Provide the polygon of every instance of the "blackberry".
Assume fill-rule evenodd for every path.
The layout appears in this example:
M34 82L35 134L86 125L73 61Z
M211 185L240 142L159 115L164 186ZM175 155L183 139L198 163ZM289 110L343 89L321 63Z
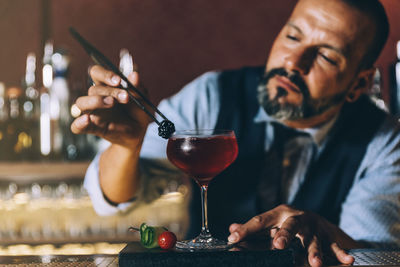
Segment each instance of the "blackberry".
M168 139L175 131L175 127L173 123L171 121L167 120L163 120L160 124L158 128L158 135L162 137L163 138Z

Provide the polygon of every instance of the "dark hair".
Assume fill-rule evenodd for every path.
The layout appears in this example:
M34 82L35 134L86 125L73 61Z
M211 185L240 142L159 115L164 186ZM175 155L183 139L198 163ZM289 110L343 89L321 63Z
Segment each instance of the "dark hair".
M362 60L361 64L360 69L364 69L371 68L379 56L388 38L389 32L389 24L387 15L383 6L379 0L340 0L352 7L360 11L370 17L376 26L375 31L375 35L369 47Z

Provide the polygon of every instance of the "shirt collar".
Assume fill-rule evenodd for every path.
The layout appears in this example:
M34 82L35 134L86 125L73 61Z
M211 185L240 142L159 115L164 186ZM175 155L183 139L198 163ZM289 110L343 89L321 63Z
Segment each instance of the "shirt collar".
M309 134L317 145L319 147L322 145L330 130L332 128L338 117L338 114L328 121L316 127L301 129L296 129L297 131L302 132ZM265 122L270 123L275 122L280 123L282 123L277 120L276 119L269 116L261 106L254 118L254 122L257 123Z

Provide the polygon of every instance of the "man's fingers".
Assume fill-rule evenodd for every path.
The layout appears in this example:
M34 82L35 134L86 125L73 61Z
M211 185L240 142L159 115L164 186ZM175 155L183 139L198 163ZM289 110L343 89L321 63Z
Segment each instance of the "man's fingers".
M127 77L130 82L133 85L137 88L141 87L140 86L139 76L138 72L134 71L135 72L131 72L128 76L129 77Z
M71 127L71 131L75 134L80 134L85 133L87 128L89 127L90 121L88 113L83 115L77 118L72 122Z
M92 79L95 84L104 84L110 86L117 86L119 85L121 81L120 77L111 71L107 70L102 67L98 65L94 65L96 66L91 67L89 71L90 75Z
M286 219L281 226L279 230L275 235L274 237L273 244L275 248L282 249L286 248L299 231L300 228L303 227L302 217L300 216L291 216Z
M109 131L109 130L111 123L106 122L101 120L100 118L96 116L95 118L93 114L85 114L75 119L71 125L71 131L75 134L91 134L104 138Z
M97 86L97 85L89 88L88 93L89 96L111 96L116 99L117 99L119 103L123 103L124 104L128 103L129 99L128 93L123 89L109 87L103 86Z
M76 101L75 104L80 110L83 113L92 111L100 109L104 109L113 107L115 101L113 97L109 96L105 97L101 96L81 96L83 97L79 97Z
M269 228L269 234L272 239L273 240L275 236L278 232L280 229L280 228L276 226L274 227Z
M73 121L71 125L71 131L75 134L91 134L110 140L112 139L115 143L117 143L122 140L124 136L133 136L133 128L132 128L135 124L132 122L120 122L110 121L106 119L100 115L94 114L84 114Z
M105 137L105 133L107 133L111 125L115 124L108 121L104 120L101 116L93 114L84 114L73 121L71 125L71 131L76 134L93 134L101 137Z
M109 95L112 96L120 102L125 104L129 102L129 96L126 90L115 87L121 87L123 82L120 77L111 71L107 70L100 66L95 65L89 71L93 81L96 84L89 88L88 94L89 96L96 95L101 95L105 96ZM142 93L146 94L146 91L143 86L140 85L139 75L137 71L134 71L127 76L128 80L138 89L142 91ZM132 90L130 90L130 94L131 92L135 98L140 98L138 94Z
M232 223L234 224L231 224L229 228L229 232L232 233L236 231L240 228L242 224Z
M346 264L352 264L354 261L355 260L354 257L348 254L342 249L339 247L337 243L332 243L331 245L331 249L334 255L335 255L339 262Z
M306 246L306 247L308 254L308 261L311 267L321 267L322 265L322 252L320 244L318 238L314 235Z
M127 77L131 84L135 86L140 92L146 96L148 93L145 87L140 83L139 74L137 71L132 71ZM140 98L139 96L134 90L130 90L132 93L136 98Z
M236 243L242 240L247 237L259 232L266 232L262 230L264 230L268 227L272 226L272 220L271 216L268 212L261 215L258 215L254 217L244 224L239 226L235 231L231 232L231 234L228 238L228 241L232 243Z

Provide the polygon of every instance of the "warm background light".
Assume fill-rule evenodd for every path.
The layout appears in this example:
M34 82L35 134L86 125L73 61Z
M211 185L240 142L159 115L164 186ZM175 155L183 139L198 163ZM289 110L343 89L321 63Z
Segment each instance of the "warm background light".
M93 0L78 1L60 0L55 1L43 0L0 0L0 81L4 81L7 86L18 85L25 70L26 54L34 51L40 60L42 58L44 42L49 38L53 38L55 47L63 47L71 52L70 87L75 93L73 97L86 91L87 67L91 62L84 52L69 35L68 26L74 26L117 64L120 48L126 48L133 53L142 74L143 81L150 91L151 96L156 102L176 91L182 86L203 72L212 69L233 68L245 65L254 65L263 64L273 40L297 0L257 0L249 2L238 0L229 1L219 0L212 1L194 0L189 1L175 0L168 1L152 0L101 1ZM390 76L390 68L396 57L395 44L400 38L400 25L397 20L400 9L400 0L382 0L386 9L392 25L389 41L378 63L383 75L384 99L389 100Z

